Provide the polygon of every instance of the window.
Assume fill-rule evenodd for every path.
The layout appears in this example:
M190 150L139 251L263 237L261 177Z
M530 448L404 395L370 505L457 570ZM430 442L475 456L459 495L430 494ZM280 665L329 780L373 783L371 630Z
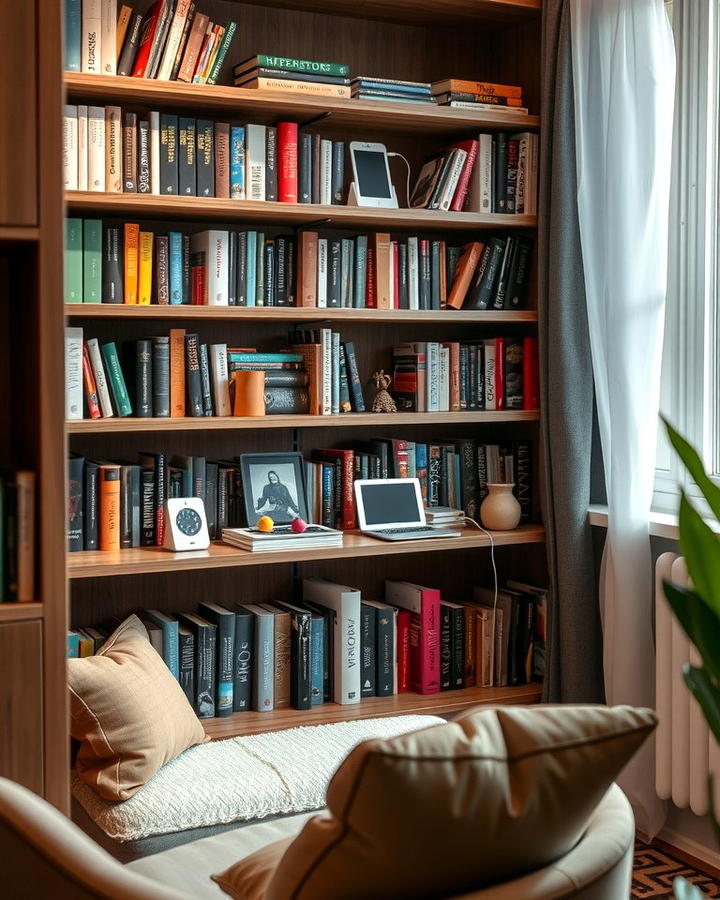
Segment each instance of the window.
M673 181L671 194L668 287L660 409L700 451L707 466L720 482L720 316L718 222L718 161L720 118L718 114L718 53L720 49L720 0L676 0L666 4L673 26L677 56L677 78L673 158ZM663 433L659 433L654 508L666 511L677 510L679 484L692 495L697 493L681 469Z

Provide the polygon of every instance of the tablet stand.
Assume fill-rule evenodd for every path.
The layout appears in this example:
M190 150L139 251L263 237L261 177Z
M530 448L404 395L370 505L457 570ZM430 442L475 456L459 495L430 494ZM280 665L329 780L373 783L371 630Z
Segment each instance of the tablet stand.
M357 199L357 194L354 181L350 184L346 205L356 207L360 205ZM394 185L391 184L392 198L394 202L394 207L386 207L389 208L399 208L398 205L396 193ZM374 208L367 204L362 204L370 208Z

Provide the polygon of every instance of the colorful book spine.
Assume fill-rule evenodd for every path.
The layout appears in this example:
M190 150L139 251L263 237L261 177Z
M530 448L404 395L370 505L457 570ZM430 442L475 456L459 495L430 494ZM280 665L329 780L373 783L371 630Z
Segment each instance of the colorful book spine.
M230 143L230 198L237 200L245 200L245 129L241 126L234 126L231 128Z

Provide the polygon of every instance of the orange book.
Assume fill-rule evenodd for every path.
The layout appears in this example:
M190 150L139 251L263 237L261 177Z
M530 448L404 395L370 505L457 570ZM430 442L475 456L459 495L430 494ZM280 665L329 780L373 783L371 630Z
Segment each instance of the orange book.
M299 267L297 283L299 296L297 305L303 307L317 307L317 279L318 257L318 233L308 231L300 231L298 254Z
M216 122L214 134L215 170L215 198L230 198L230 127L228 123Z
M170 417L185 417L185 398L186 394L185 379L185 329L169 329L169 350L170 358L169 362L170 376Z
M99 550L120 550L120 465L105 464L99 467Z
M449 349L449 391L450 411L460 411L460 358L459 360L460 347L459 342L446 342L441 345Z
M521 99L522 95L522 90L521 86L492 83L449 78L432 83L432 94L451 92L463 92L489 96L495 96L508 98Z
M454 279L447 302L447 306L456 309L461 309L471 282L473 274L479 261L484 246L482 242L470 242L466 247L456 266Z
M308 377L309 415L322 415L322 381L321 344L294 345L293 350L300 353L303 358L303 366Z
M139 225L135 223L125 223L124 228L124 303L129 304L138 304L139 239Z
M391 249L389 233L376 232L372 236L372 242L375 270L375 300L377 309L389 309L393 307L392 292L392 286L390 282L390 257Z

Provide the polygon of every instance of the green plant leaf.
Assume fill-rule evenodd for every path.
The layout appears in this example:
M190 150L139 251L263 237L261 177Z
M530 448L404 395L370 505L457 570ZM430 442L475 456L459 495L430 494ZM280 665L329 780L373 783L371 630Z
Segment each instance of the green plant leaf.
M689 574L693 582L694 590L720 615L720 542L717 535L710 528L688 500L684 492L681 496L679 515L680 544L684 554Z
M699 596L693 590L676 585L666 581L664 585L664 592L670 606L681 626L698 651L703 661L704 666L719 685L720 683L720 625L720 616Z
M669 440L708 503L715 517L720 521L720 488L713 483L706 473L702 460L697 452L673 427L665 418L661 417L666 429Z
M702 708L706 721L716 740L720 743L720 691L711 681L704 669L687 664L683 668L683 674L686 684L693 694Z

